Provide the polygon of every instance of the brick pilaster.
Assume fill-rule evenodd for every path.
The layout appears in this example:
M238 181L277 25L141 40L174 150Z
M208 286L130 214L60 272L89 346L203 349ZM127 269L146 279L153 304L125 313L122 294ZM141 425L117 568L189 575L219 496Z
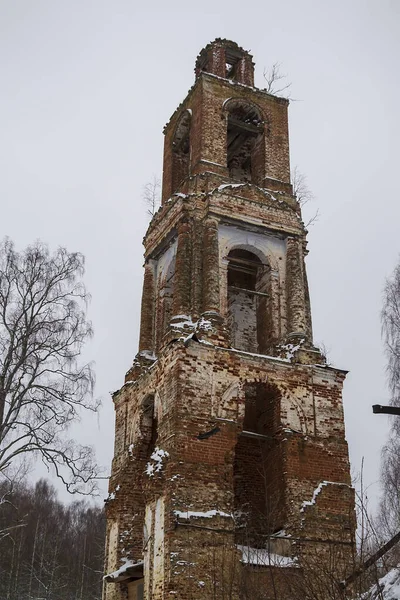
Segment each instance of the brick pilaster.
M303 258L301 248L301 242L298 238L288 237L287 242L286 265L286 289L287 303L288 325L287 330L289 336L293 334L306 337L305 299L303 268Z
M185 220L178 225L178 234L177 249L175 271L175 279L173 305L173 316L180 315L190 315L191 311L191 227L189 222Z
M209 217L205 222L204 226L203 241L203 308L204 312L213 312L220 313L219 264L218 221Z

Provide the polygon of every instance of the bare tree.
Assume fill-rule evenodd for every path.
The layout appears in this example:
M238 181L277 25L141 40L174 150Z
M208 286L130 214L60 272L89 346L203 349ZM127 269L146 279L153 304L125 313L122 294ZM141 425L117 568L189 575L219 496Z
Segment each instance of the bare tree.
M142 198L147 208L146 213L152 218L157 211L160 205L161 200L160 197L161 183L159 178L155 175L153 175L152 179L144 185L142 194Z
M388 278L385 284L383 298L383 307L381 313L382 333L387 361L387 372L391 404L399 406L400 402L400 262L394 270L392 276ZM400 424L399 417L393 417L389 439L382 450L381 478L383 494L379 514L379 524L383 534L386 538L395 534L400 528ZM400 560L400 551L398 550L398 557Z
M301 207L314 199L314 195L308 185L306 176L301 172L296 165L291 175L293 191L293 193L296 197Z
M384 290L384 301L381 315L382 325L382 331L387 361L387 369L389 386L393 404L400 405L400 262L396 267L391 277L387 279Z
M97 472L92 449L65 438L65 431L71 423L79 419L81 409L96 411L100 403L92 397L94 378L91 364L80 365L78 361L84 344L92 335L92 328L85 315L85 308L88 295L81 280L84 270L84 257L78 253L70 253L59 247L52 255L46 246L38 242L18 253L10 240L6 239L0 245L0 474L5 474L19 459L32 455L39 456L48 467L53 467L70 492L92 493L95 487L93 478Z
M264 68L263 76L267 84L265 91L271 94L276 95L284 95L283 97L290 98L288 92L291 87L291 82L287 83L284 81L287 77L287 75L282 73L280 69L282 64L275 62L272 66L269 71Z
M20 483L15 485L9 497L10 503L6 504L0 512L0 531L8 528L12 530L9 536L0 539L0 598L6 600L38 600L68 600L82 598L86 600L100 600L101 596L104 555L105 517L103 509L92 505L83 500L78 500L66 506L60 502L54 489L47 481L41 480L34 486ZM8 487L4 482L0 482L0 495L8 491ZM19 522L23 522L24 527L18 527Z
M301 208L302 208L308 203L315 199L314 195L309 186L307 180L306 176L296 166L293 171L291 175L292 186L293 188L293 193L297 200ZM306 230L319 219L319 210L317 209L315 213L309 218L305 224Z

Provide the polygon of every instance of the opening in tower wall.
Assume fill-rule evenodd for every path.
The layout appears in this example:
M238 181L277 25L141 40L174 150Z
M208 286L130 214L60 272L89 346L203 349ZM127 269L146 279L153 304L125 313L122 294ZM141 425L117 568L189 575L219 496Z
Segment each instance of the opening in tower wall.
M168 331L168 327L170 323L172 315L174 290L175 270L175 256L169 264L165 273L161 275L159 298L158 315L156 332L157 340L157 347L158 347L164 334Z
M189 111L185 111L179 121L175 133L172 145L172 190L173 192L177 191L180 185L185 178L189 176L190 158L190 135L191 115Z
M239 102L230 103L228 110L227 133L227 164L229 171L229 177L237 181L254 183L261 185L263 180L264 170L263 129L261 118L256 108ZM234 65L231 70L234 72Z
M270 337L270 289L269 265L264 264L256 255L249 251L240 249L235 249L230 252L228 256L228 325L231 337L231 344L234 348L248 352L263 353L267 349Z
M278 531L281 527L283 522L282 501L282 463L279 446L276 436L280 426L280 408L281 396L277 387L273 384L262 382L254 382L245 384L245 414L243 424L243 430L239 436L235 450L234 469L234 505L240 524L236 535L238 543L243 543L261 547L265 544L265 535Z
M155 398L153 394L149 394L144 400L142 404L142 411L140 427L141 435L142 437L143 449L146 459L149 459L155 448L157 443L158 433L158 428L157 419L155 413Z
M242 53L234 48L225 48L225 61L226 59L225 68L225 74L226 78L233 80L237 80L237 74L239 66L239 63L242 58Z

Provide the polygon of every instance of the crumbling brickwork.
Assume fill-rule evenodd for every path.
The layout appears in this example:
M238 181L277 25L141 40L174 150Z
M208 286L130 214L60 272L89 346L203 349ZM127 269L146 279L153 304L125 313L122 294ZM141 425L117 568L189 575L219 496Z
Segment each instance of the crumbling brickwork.
M196 82L165 128L163 201L145 236L145 263L139 351L121 389L113 395L116 417L114 456L107 505L107 555L104 600L214 599L221 597L240 599L297 598L311 560L337 549L341 571L348 567L354 541L354 497L351 485L341 395L346 372L327 366L321 353L313 346L310 305L305 264L306 233L290 182L287 112L288 101L253 87L253 58L231 41L217 40L202 50L196 63Z

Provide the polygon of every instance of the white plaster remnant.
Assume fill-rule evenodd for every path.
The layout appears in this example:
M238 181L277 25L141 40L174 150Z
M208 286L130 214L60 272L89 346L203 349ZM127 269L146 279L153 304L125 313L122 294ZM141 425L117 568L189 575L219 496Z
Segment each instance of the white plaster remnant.
M164 584L164 515L165 509L164 498L161 497L157 499L155 507L154 526L154 544L153 567L153 598L161 597L162 595Z
M109 547L107 559L107 571L112 572L117 568L117 559L118 533L118 522L114 521L111 526L109 534L109 538L108 545Z
M151 589L150 571L151 563L152 548L153 544L152 543L153 539L152 535L153 517L153 505L147 504L145 511L144 536L144 587L146 595L145 597L149 598Z

